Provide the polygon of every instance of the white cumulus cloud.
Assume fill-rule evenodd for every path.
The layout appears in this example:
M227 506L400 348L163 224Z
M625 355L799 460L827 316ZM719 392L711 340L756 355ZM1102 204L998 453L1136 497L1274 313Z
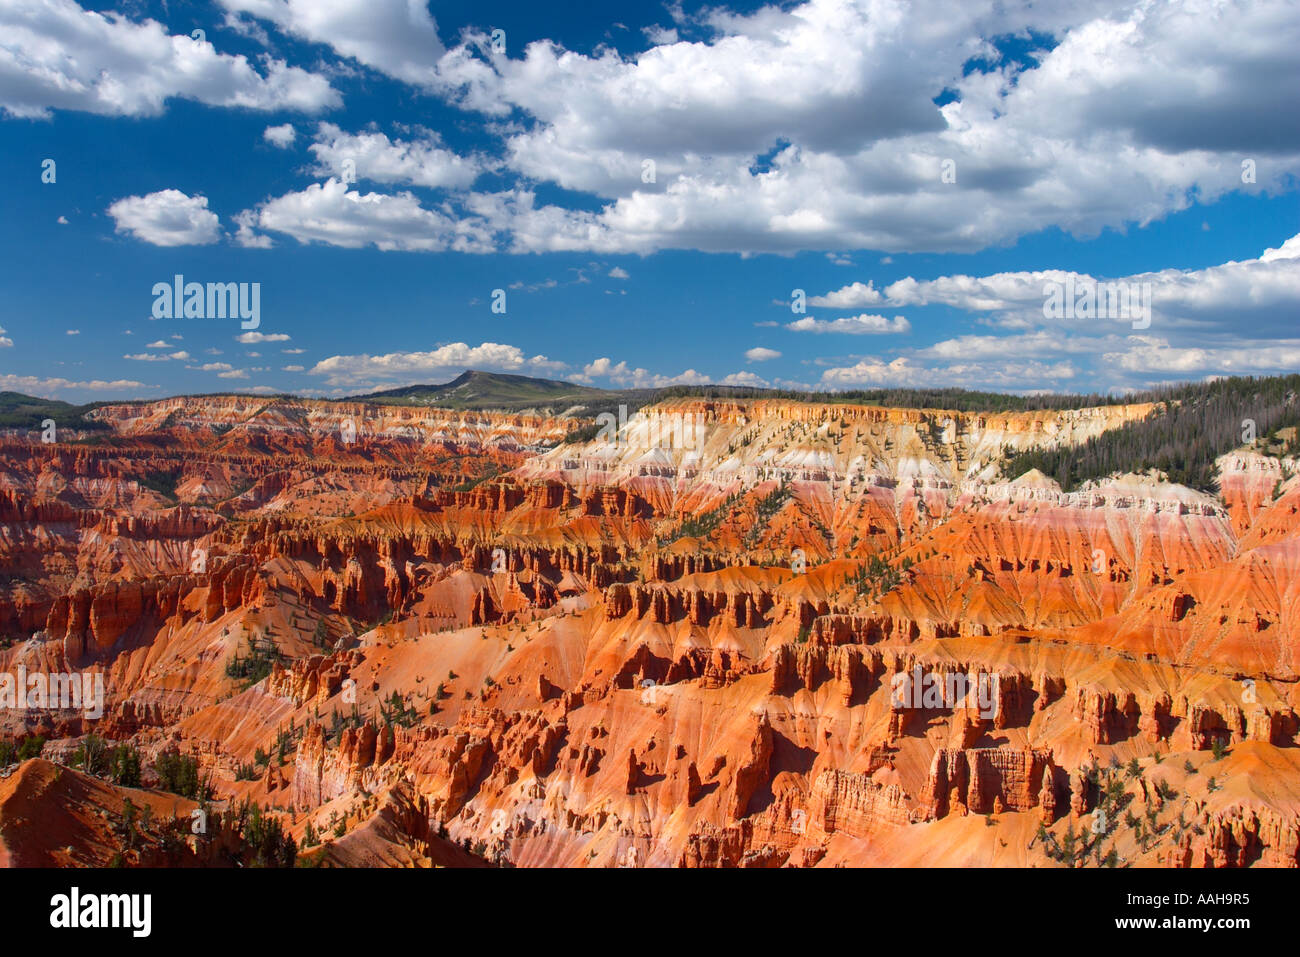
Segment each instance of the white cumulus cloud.
M294 143L297 135L294 126L289 123L267 127L263 133L264 140L281 149L287 149Z
M220 238L219 217L208 209L208 199L202 195L190 196L176 189L168 189L141 196L130 196L117 200L106 210L115 222L117 232L129 233L139 240L158 246L204 245L214 243Z
M167 98L180 97L213 106L260 110L294 110L311 113L342 105L340 96L323 77L266 56L257 70L245 57L218 53L211 43L184 35L170 35L165 27L152 19L135 22L122 13L88 11L71 0L10 0L0 5L0 109L17 117L47 117L53 108L123 116L154 116L163 112Z
M479 159L459 155L443 147L437 135L429 130L413 140L390 140L386 134L375 131L353 134L346 133L333 124L322 123L310 150L317 159L316 172L342 180L351 176L380 183L421 186L432 188L464 188L470 186L484 168Z
M838 333L856 335L883 334L900 334L909 332L912 326L904 316L897 316L891 319L885 316L863 314L857 316L840 318L833 320L818 320L813 317L806 317L787 323L786 328L796 332L829 333Z

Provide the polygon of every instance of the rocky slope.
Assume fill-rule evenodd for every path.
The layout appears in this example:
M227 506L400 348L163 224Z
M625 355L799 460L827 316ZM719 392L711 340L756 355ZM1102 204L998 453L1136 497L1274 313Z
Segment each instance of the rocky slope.
M10 861L60 864L124 854L120 788L70 768L91 734L139 752L146 795L158 795L157 764L176 752L196 762L218 813L256 803L299 842L304 859L329 866L715 866L956 865L1297 866L1300 841L1296 644L1300 635L1300 496L1295 463L1244 450L1220 459L1220 494L1209 496L1147 476L1119 476L1067 493L1035 471L1008 481L1000 466L1010 451L1079 442L1150 414L1147 405L997 415L774 401L671 400L623 423L304 400L208 397L103 407L92 414L113 428L108 437L48 446L19 435L0 443L0 672L99 674L107 691L102 716L45 707L0 710L5 738L44 737L43 758L21 764L0 787L0 837ZM167 863L216 863L215 852L156 838ZM28 833L47 813L71 853ZM594 441L564 442L581 425L606 426ZM221 861L248 851L232 826Z

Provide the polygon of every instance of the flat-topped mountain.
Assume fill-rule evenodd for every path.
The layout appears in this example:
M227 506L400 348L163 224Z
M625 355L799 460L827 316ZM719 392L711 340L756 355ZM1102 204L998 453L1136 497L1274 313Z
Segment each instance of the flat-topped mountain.
M350 400L385 404L422 405L484 410L531 408L562 409L571 406L585 406L606 400L617 393L563 381L500 373L468 370L449 382L439 385L414 385L355 396Z

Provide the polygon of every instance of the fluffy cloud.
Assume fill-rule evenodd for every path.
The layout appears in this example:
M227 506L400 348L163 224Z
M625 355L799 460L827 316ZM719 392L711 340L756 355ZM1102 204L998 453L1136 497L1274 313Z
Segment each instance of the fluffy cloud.
M425 0L222 0L218 1L233 17L244 15L271 22L283 32L307 41L329 45L338 52L382 73L411 84L428 85L435 82L437 62L445 50Z
M464 188L471 185L483 169L483 163L477 158L461 156L444 148L436 134L423 130L420 137L409 141L391 140L382 132L348 134L332 124L322 123L310 150L317 159L316 172L345 181L349 178L345 173L352 173L358 178L386 184L413 185L434 188Z
M749 371L743 371L726 375L721 381L722 385L745 386L750 387L765 388L769 385L768 381Z
M865 358L851 366L831 368L824 371L821 377L821 386L829 389L951 387L1021 391L1027 382L1063 383L1075 377L1076 371L1068 361L1050 364L1036 362L965 363L936 367L917 364L906 357L898 357L891 360Z
M1058 270L997 273L989 276L950 275L921 281L907 276L882 290L881 303L890 306L943 306L986 317L988 324L1012 331L1008 334L963 335L945 339L893 359L867 358L850 365L835 364L822 375L822 385L833 388L879 385L942 384L978 388L1063 388L1079 373L1078 362L1092 361L1096 378L1089 388L1130 388L1210 375L1293 371L1300 366L1300 342L1293 317L1300 315L1300 238L1299 234L1253 258L1192 270L1169 269L1104 279ZM1046 319L1043 309L1048 290L1071 282L1076 289L1103 282L1150 289L1151 321L1135 328L1132 318ZM856 283L818 298L828 301L846 301L861 294L862 284ZM805 318L787 327L822 325Z
M627 61L609 48L589 57L544 41L530 44L521 59L493 59L491 63L448 55L442 74L464 105L491 113L518 107L539 120L537 128L512 136L507 144L516 167L529 176L611 196L641 185L642 158L658 158L657 174L700 173L712 170L704 156L743 157L765 152L780 136L818 150L843 148L887 138L943 129L944 122L930 101L946 81L945 64L914 59L908 44L935 27L881 2L860 10L841 0L817 1L780 13L769 7L751 17L717 18L713 25L718 35L712 41L663 43ZM937 42L951 43L959 30L953 29Z
M667 376L653 373L643 368L632 368L624 361L615 362L608 357L601 357L583 367L582 373L571 377L576 381L589 382L597 378L606 379L609 383L624 388L660 388L673 385L694 384L704 384L711 381L709 377L693 369L688 369L676 376Z
M1290 53L1300 41L1300 22L1281 0L1227 3L1209 11L1196 4L1154 6L1100 1L1067 8L980 0L959 6L927 0L901 5L882 0L813 0L783 9L767 7L750 16L705 11L710 40L666 42L628 59L605 47L589 56L539 40L517 58L479 56L483 38L475 35L445 56L438 70L450 98L493 117L520 109L535 122L506 135L507 162L523 176L602 196L608 203L598 211L517 205L515 248L526 250L586 249L609 253L674 248L751 252L862 248L915 251L973 250L1053 226L1087 237L1108 226L1146 222L1232 190L1280 186L1300 170L1300 132L1276 118L1289 114L1286 91L1300 83L1300 63ZM1056 38L1025 63L1008 64L985 38L1030 30ZM1258 152L1258 185L1242 183L1242 148ZM642 177L647 159L655 163L653 182ZM953 97L941 108L932 101L947 89Z
M812 317L805 317L786 324L787 329L798 332L827 333L836 333L857 335L880 334L900 334L909 332L912 326L904 316L897 316L892 319L883 316L862 314L857 316L840 318L833 320L818 320Z
M274 395L282 392L283 390L273 386L261 385L262 386L242 387L233 391L240 394L261 395Z
M493 249L491 229L478 217L458 219L440 212L423 208L417 198L409 192L390 194L352 192L342 181L331 178L320 184L270 200L255 211L245 211L242 222L268 231L285 233L305 244L318 242L348 248L359 248L370 245L386 251L436 251L487 252Z
M114 219L117 232L128 232L138 239L156 246L206 245L216 242L220 238L219 217L208 209L207 197L197 195L192 197L176 189L167 189L142 196L128 196L113 203L106 212Z
M752 362L758 362L776 359L781 357L782 353L776 350L764 347L754 347L745 352L746 359Z
M1071 283L1077 289L1111 282L1150 287L1153 324L1197 325L1204 330L1207 322L1231 313L1238 318L1244 313L1257 313L1264 321L1273 316L1283 329L1291 326L1290 318L1300 309L1300 234L1285 241L1280 247L1267 249L1259 257L1193 270L1168 269L1116 277L1095 277L1089 274L1058 270L1006 272L986 276L950 275L922 281L908 276L885 287L880 303L891 307L941 305L973 313L991 313L1002 325L1023 327L1044 322L1043 308L1049 288ZM863 284L857 282L809 301L848 301ZM1130 320L1116 320L1127 326Z
M147 353L127 354L122 357L127 360L150 362L163 362L175 360L180 361L186 361L192 358L188 352L181 350L169 354L153 353Z
M747 253L809 250L972 251L1054 226L1082 237L1131 223L1145 224L1198 201L1210 202L1230 191L1281 188L1300 172L1300 131L1277 119L1300 76L1300 22L1281 0L1231 0L1209 12L1192 3L1157 7L1119 0L1095 0L1066 7L974 0L955 11L942 0L819 0L737 16L713 7L683 18L707 38L693 41L660 31L654 47L627 58L607 46L587 55L542 39L505 55L490 51L485 34L472 32L446 51L424 4L407 0L311 2L307 0L221 0L234 17L252 16L494 120L487 132L500 136L505 166L519 176L513 185L494 194L465 193L490 162L450 152L429 132L401 141L373 131L353 135L323 124L313 147L319 172L342 181L344 160L353 159L357 176L377 183L440 187L458 192L453 201L426 210L412 197L317 187L277 198L238 223L239 244L266 245L253 227L283 231L304 241L416 251L650 253L667 247ZM854 309L881 306L881 293L867 282L812 301L819 307ZM1050 37L1028 57L1009 63L986 38L1027 34ZM597 203L539 204L531 180L597 196ZM1258 183L1242 182L1242 149L1251 150Z
M267 334L259 332L245 332L235 337L236 341L245 344L257 344L271 342L281 342L290 340L290 336L286 334L280 333Z
M237 245L248 248L271 248L274 244L270 237L256 233L258 214L253 210L244 210L232 217L238 229L233 239Z
M1179 347L1162 338L1139 337L1129 349L1105 354L1104 360L1124 370L1143 372L1168 373L1181 377L1211 369L1218 373L1244 375L1290 372L1300 369L1300 338L1253 340L1241 345L1213 347Z
M1103 337L1066 336L1059 330L1039 329L1032 332L1012 335L965 335L939 341L930 346L916 350L913 356L946 360L985 360L1010 356L1031 356L1036 357L1066 354L1095 354L1110 348L1121 348L1125 338L1114 334Z
M293 125L289 123L267 127L263 133L264 140L281 149L287 149L295 142L297 133Z
M325 78L265 57L260 74L245 57L219 54L210 43L185 36L172 36L154 19L135 23L122 14L87 11L72 0L10 0L0 6L0 109L19 117L46 117L52 109L76 110L108 115L149 116L161 114L167 98L180 97L215 106L262 110L293 110L315 112L340 105L342 99Z
M158 388L133 380L98 380L78 381L57 377L44 377L3 374L0 378L0 390L21 392L25 394L55 398L67 393L121 394L125 392L135 394L145 390L152 390Z
M844 287L821 296L814 296L808 301L811 306L847 309L879 305L884 301L883 296L874 286L872 280L866 283L854 282Z

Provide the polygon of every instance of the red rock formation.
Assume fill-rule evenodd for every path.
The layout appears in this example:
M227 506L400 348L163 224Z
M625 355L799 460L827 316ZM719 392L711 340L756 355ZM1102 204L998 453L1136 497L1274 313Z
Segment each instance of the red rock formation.
M197 753L221 800L249 797L318 830L337 814L347 834L315 852L332 864L400 865L508 860L523 865L809 866L947 862L959 843L973 864L996 862L1001 840L1022 848L1024 815L1056 837L1104 807L1117 780L1136 812L1159 821L1142 839L1120 821L1105 840L1137 864L1295 866L1298 839L1295 615L1300 607L1300 493L1285 486L1278 460L1246 453L1224 459L1222 500L1146 478L1115 478L1068 494L1034 472L1011 483L993 480L1003 449L1082 440L1151 411L1141 407L986 415L812 403L675 400L647 410L649 421L697 413L708 426L700 454L588 443L535 452L581 423L570 419L224 396L105 407L95 412L117 432L116 442L49 448L0 439L0 562L1 671L94 668L104 673L109 698L100 724L78 714L0 712L7 734L46 733L51 756L67 761L88 729L139 746L149 763L162 747ZM919 674L945 691L935 701L899 699L897 680ZM237 668L252 638L272 650L268 673ZM263 750L284 747L290 763L236 776ZM999 841L967 840L966 828L988 829ZM1051 861L1037 838L1025 863ZM355 443L338 435L345 419L358 425Z

